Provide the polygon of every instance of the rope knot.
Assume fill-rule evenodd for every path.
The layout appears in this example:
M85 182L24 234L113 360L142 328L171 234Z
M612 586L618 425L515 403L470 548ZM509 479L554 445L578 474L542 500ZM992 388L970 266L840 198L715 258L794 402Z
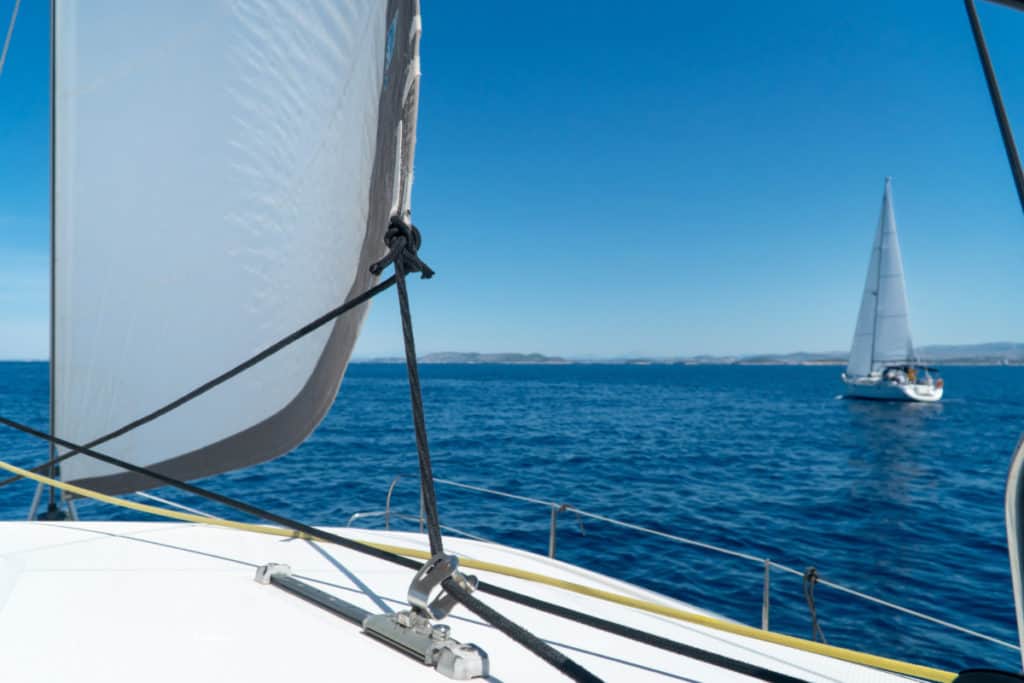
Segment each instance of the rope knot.
M413 225L404 221L399 215L393 215L384 236L384 242L390 251L384 258L370 266L370 271L375 275L380 275L387 266L395 263L397 272L400 268L402 275L419 272L422 279L430 279L435 272L418 257L418 250L421 244L421 236L419 230Z
M803 576L803 591L808 607L811 619L811 625L812 639L823 643L827 642L819 622L816 608L814 592L815 586L820 579L820 576L816 567L812 566L806 569Z

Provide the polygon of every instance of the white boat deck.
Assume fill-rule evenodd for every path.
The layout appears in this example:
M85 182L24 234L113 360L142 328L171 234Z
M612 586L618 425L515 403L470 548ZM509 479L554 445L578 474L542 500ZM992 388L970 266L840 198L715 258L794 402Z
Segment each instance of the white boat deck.
M4 681L132 681L190 683L202 681L444 681L449 679L361 633L358 627L281 590L254 582L255 568L270 562L289 563L295 575L338 597L373 612L404 609L411 571L341 547L183 523L53 522L1 522L0 527L0 643ZM484 580L540 598L809 681L908 681L905 677L782 646L733 635L521 579L469 570ZM754 679L478 593L487 602L607 681L750 681ZM559 672L459 606L446 620L455 639L476 644L489 654L492 681L567 681ZM448 537L445 550L699 612L687 605L556 560L505 547ZM424 535L344 528L333 531L352 538L426 549Z

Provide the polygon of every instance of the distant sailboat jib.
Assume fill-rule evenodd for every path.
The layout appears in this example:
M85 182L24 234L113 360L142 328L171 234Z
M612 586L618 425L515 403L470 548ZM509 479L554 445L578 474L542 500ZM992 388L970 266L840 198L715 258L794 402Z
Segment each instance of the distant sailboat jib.
M847 386L847 397L868 399L933 402L942 399L943 383L934 368L922 366L916 356L911 337L904 274L892 202L891 178L886 178L881 213L873 244L855 333L846 371L842 377Z

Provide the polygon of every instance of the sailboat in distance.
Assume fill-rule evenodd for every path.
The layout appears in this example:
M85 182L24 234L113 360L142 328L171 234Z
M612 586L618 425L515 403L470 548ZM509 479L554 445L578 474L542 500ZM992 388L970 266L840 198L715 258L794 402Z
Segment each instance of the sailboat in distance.
M934 368L921 366L912 345L904 275L892 202L891 177L886 177L881 213L873 244L856 328L846 371L842 377L847 386L846 398L934 402L940 400L943 394L943 381Z

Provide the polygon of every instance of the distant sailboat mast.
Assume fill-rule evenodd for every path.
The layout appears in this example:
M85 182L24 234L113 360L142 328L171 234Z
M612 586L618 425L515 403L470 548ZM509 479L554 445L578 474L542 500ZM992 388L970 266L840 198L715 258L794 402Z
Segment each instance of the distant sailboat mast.
M871 349L869 367L869 371L874 369L876 331L878 327L878 305L881 286L881 252L885 237L883 229L886 207L889 196L890 177L886 177L886 183L882 209L882 213L879 219L878 236L872 250L872 263L876 272L876 280L873 294L874 298L873 317L871 331Z
M849 377L863 377L879 373L888 365L914 362L915 356L910 332L908 309L902 262L891 197L891 178L887 177L880 218L872 250L847 372Z

